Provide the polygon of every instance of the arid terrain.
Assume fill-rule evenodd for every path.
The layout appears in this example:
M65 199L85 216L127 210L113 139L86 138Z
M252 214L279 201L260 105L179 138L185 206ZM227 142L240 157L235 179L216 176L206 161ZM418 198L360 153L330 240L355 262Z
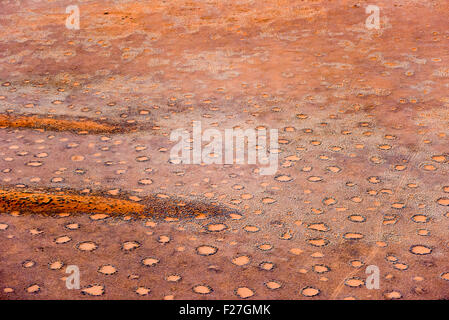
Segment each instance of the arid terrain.
M0 0L0 299L449 299L449 2L444 0L363 1L309 0L140 1L122 0ZM249 164L182 164L170 161L171 131L182 128L192 131L192 121L200 121L203 128L278 129L280 147L268 150L279 155L279 167L275 175L260 175L260 166ZM66 288L66 267L79 266L81 289ZM380 270L380 289L366 288L366 268L372 264ZM366 25L368 4L380 7L380 28L369 29ZM66 27L68 5L80 7L80 29Z

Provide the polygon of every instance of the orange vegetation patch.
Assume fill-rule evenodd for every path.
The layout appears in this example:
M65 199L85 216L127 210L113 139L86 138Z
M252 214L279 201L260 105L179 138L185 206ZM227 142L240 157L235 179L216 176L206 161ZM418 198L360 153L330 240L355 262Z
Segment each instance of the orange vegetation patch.
M12 190L0 190L0 211L7 212L19 211L20 212L45 214L47 215L51 214L72 213L76 212L91 213L122 214L142 213L145 210L143 205L130 201L99 196L78 195L65 193L59 194L32 192L24 192Z
M54 131L75 131L78 133L111 133L123 131L123 128L118 126L109 124L96 122L91 120L82 120L78 119L74 120L69 120L50 118L41 118L33 115L27 116L16 116L0 114L0 127L23 128L44 129Z
M228 210L216 205L200 202L185 201L166 196L156 195L142 198L130 197L133 201L117 198L108 197L100 195L83 195L77 194L73 191L61 191L57 192L5 190L0 189L0 212L12 212L51 215L69 214L76 213L99 214L104 214L108 216L118 216L133 215L139 218L146 218L150 217L161 219L195 218L200 219L213 216L222 216L227 214Z

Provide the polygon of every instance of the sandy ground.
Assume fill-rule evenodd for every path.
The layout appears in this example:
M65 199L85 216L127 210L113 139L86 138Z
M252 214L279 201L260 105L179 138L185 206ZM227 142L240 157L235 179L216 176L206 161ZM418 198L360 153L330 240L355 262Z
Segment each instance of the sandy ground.
M449 151L448 144L449 26L447 1L248 1L97 1L77 1L81 14L80 30L67 30L65 8L74 1L0 1L0 112L3 117L33 117L68 121L64 126L5 122L0 129L0 184L3 194L15 192L86 196L94 195L146 205L142 215L114 214L81 208L46 214L28 197L19 197L21 207L0 196L0 299L449 299L449 252L447 232L449 225ZM261 176L256 165L189 165L170 163L171 131L180 128L192 129L192 121L201 121L203 128L279 129L278 170L275 175ZM65 284L67 265L76 265L80 268L81 290L68 290ZM380 29L367 30L365 8L369 3L380 6ZM367 289L365 269L370 264L380 269L380 289ZM201 214L177 216L169 205L194 202ZM83 130L84 121L126 130ZM152 199L167 199L154 216ZM216 213L212 207L225 208L226 214Z

